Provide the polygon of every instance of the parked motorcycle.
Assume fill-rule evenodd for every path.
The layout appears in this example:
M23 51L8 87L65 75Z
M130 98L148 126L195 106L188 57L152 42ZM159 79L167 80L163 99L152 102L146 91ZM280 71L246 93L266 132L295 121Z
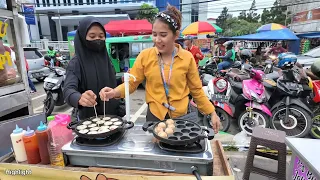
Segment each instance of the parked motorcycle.
M302 137L306 136L309 132L311 128L312 122L313 111L309 108L303 100L310 96L312 91L307 84L301 83L301 78L300 73L293 69L288 69L286 70L282 70L282 75L277 81L277 86L271 94L272 94L268 103L272 106L271 111L273 115L271 121L271 128L272 128L286 132L287 136Z
M270 110L266 105L267 100L269 95L267 95L265 90L264 83L264 73L260 70L253 69L251 65L245 65L244 69L249 75L251 79L248 79L244 76L241 78L242 82L235 81L235 78L230 78L228 79L231 85L231 90L229 102L227 109L230 109L228 114L232 117L237 117L239 127L243 131L250 135L252 134L252 129L257 126L265 128L269 128L269 122L272 115Z
M313 82L312 80L313 95L308 102L312 108L315 115L312 120L313 123L310 132L310 134L313 138L320 139L320 80L314 80Z
M65 79L65 75L66 73L65 69L59 67L55 67L45 66L49 68L51 72L48 77L45 78L44 83L44 89L47 95L45 100L44 101L44 111L46 115L46 116L50 116L54 108L54 106L61 106L65 104L64 98L63 95L63 91L62 91Z

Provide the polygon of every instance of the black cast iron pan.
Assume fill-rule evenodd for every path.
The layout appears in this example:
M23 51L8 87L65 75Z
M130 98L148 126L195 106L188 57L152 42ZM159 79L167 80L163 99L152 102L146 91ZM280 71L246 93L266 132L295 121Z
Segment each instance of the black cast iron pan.
M102 126L108 126L110 127L115 124L113 123L109 125L101 124L94 127L99 127L98 134L93 134L81 133L78 127L84 125L83 123L89 121L93 122L91 123L92 124L95 122L91 121L97 117L93 117L82 120L78 122L73 122L69 123L67 127L68 129L72 129L78 136L83 138L90 139L105 138L116 133L120 131L122 131L122 132L133 127L134 125L134 123L132 122L128 122L122 119L121 117L112 115L107 115L104 117L109 117L110 119L111 120L106 120L105 123L108 122L112 122L111 119L116 118L119 119L115 122L121 122L121 125L117 125L119 126L115 129L110 129L109 127L109 131L107 131L99 132L100 128L102 128ZM86 128L90 133L90 129L93 127L89 127L90 123L89 125L85 125L88 127ZM102 121L103 117L104 116L98 116Z
M196 123L192 121L180 119L173 119L175 128L172 134L168 134L166 138L158 136L158 132L155 131L159 124L163 122L164 123L166 123L166 127L168 127L167 120L162 121L158 122L146 122L142 127L144 131L148 131L153 133L154 137L160 141L171 145L185 145L192 144L198 141L202 140L206 138L210 140L214 138L214 131L211 129L203 129Z

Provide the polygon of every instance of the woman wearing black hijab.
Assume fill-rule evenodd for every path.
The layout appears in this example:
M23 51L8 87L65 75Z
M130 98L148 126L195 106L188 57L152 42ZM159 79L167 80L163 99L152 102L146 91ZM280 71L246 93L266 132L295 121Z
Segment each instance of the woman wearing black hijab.
M80 21L74 40L75 51L75 55L69 63L67 70L65 83L63 92L66 102L73 107L78 108L79 112L79 118L82 119L95 116L95 114L93 106L96 105L97 113L99 115L103 114L104 105L99 96L97 96L102 88L107 86L115 88L117 84L114 68L108 57L105 43L106 33L101 23L95 17L86 17ZM121 101L113 99L105 103L106 114L115 115L119 115L118 113L120 102Z

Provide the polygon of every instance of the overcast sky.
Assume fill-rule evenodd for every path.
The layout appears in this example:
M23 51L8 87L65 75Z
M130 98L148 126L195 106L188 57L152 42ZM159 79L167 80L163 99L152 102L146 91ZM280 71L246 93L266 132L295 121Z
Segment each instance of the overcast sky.
M221 0L214 2L210 2L208 6L208 18L217 18L220 14L223 8L223 7L227 7L229 10L231 15L232 13L234 17L235 16L238 16L240 12L238 10L245 10L250 9L251 5L253 0ZM275 1L276 0L256 0L256 8L258 8L260 9L256 11L261 14L263 10L259 8L265 8L272 7L272 6ZM239 12L231 12L233 11L237 11Z

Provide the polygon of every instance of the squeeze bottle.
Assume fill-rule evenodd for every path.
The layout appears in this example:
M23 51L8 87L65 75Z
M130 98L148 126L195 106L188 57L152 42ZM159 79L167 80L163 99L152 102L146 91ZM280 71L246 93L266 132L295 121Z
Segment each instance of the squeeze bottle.
M50 158L47 145L48 145L48 130L46 125L41 121L40 123L40 127L39 125L36 132L36 135L38 143L40 156L41 162L40 164L50 164Z
M17 162L22 162L27 160L27 157L24 144L22 138L25 132L23 129L18 127L18 125L16 125L16 129L14 129L10 136L13 147L14 153L15 153L15 157Z
M29 125L23 137L23 140L27 156L28 163L31 164L37 164L41 162L39 151L38 143L37 138L35 134L34 130L30 130Z

